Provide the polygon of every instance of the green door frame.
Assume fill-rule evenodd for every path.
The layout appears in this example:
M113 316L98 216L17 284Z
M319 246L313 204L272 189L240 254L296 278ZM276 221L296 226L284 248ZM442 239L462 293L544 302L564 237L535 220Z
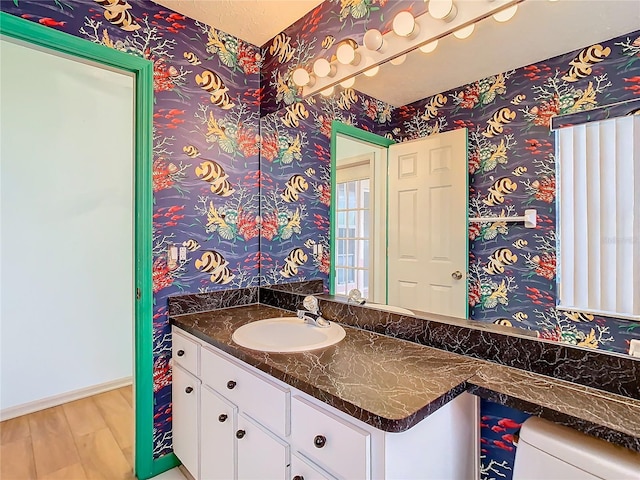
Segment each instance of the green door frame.
M331 138L330 142L331 158L331 188L332 200L330 204L330 226L329 230L330 252L329 291L331 295L335 294L336 271L335 258L335 236L333 231L336 224L336 208L333 199L336 193L336 164L337 160L336 156L337 138L338 134L375 145L379 147L387 148L396 142L395 141L362 129L333 120L331 126Z
M153 104L153 67L150 61L103 46L0 11L0 35L67 55L133 73L135 77L135 89L134 230L134 258L135 266L134 277L136 301L134 327L135 362L134 375L135 417L135 473L139 479L144 480L160 473L178 464L176 457L172 454L153 460L153 392L152 315L153 303L152 280L152 126Z

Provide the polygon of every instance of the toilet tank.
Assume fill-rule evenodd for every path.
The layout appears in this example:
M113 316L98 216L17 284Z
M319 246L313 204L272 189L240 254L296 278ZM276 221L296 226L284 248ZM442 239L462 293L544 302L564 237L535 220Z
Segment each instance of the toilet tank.
M600 479L613 480L640 480L640 453L635 452L537 417L529 417L522 426L517 447L512 480L596 480Z

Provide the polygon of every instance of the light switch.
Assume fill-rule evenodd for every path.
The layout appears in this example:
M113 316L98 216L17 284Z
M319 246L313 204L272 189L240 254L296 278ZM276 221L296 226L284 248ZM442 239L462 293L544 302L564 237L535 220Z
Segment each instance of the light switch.
M638 339L631 339L630 341L629 354L631 356L636 357L640 357L640 340Z

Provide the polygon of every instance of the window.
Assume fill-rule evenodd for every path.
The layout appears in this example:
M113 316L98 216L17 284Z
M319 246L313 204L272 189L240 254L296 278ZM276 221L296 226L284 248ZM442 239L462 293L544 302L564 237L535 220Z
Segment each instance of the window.
M371 220L370 199L371 195L370 184L370 163L366 162L341 168L337 170L336 184L337 192L335 237L336 259L336 272L335 293L339 295L347 295L350 290L354 288L359 289L365 298L369 298L371 273L370 250L370 228Z
M630 319L640 319L640 116L633 115L562 127L557 132L558 172L558 245L559 267L558 277L559 308Z

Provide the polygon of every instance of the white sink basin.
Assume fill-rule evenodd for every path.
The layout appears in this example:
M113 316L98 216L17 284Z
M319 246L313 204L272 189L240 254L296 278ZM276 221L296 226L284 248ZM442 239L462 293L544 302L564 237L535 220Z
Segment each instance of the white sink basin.
M299 352L313 350L330 346L339 342L345 337L345 330L338 324L331 322L329 327L323 328L311 325L296 317L276 317L253 322L242 326L235 330L232 336L233 341L239 345L250 349L269 352Z
M412 311L404 308L391 305L370 303L368 303L364 306L367 306L386 311L393 313L404 315L415 315Z

